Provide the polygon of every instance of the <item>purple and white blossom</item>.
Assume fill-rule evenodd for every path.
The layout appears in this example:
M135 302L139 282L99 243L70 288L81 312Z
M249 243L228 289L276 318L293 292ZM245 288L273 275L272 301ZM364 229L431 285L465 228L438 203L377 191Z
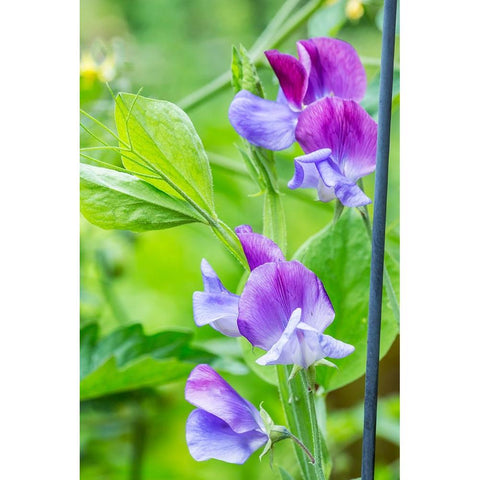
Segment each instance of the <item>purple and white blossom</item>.
M276 102L267 100L256 96L245 90L240 91L233 100L229 110L229 119L235 130L252 144L272 150L284 150L295 142L295 129L301 113L304 108L318 100L327 96L333 96L360 101L364 96L366 89L366 73L357 53L351 45L338 39L319 37L297 42L298 59L291 55L281 53L276 50L268 50L265 54L279 81L280 86Z
M235 336L243 335L253 345L268 351L265 355L257 359L257 363L264 365L271 364L293 364L306 368L325 358L342 358L353 352L354 347L324 334L325 329L331 324L335 315L333 307L322 283L313 272L297 261L286 261L281 249L270 239L253 231L249 225L241 225L235 229L251 269L251 273L241 295L237 296L227 291L206 261L202 261L202 273L204 277L205 292L194 292L194 314L197 325L211 324L215 328L228 335Z
M269 438L263 421L258 410L249 402L243 398L217 373L210 366L203 364L195 367L186 382L185 393L186 400L198 408L191 412L187 420L186 429L186 439L189 450L193 458L198 461L217 459L230 463L243 464L253 452L266 444Z
M323 333L326 328L332 323L335 313L329 298L322 283L315 274L298 261L287 261L266 263L252 271L240 299L239 306L238 328L240 332L253 345L268 352L257 360L260 365L283 364L293 364L306 368L327 357L334 358L343 358L354 351L354 347Z
M194 320L197 326L203 326L208 324L225 335L235 337L240 335L237 325L239 296L232 293L226 289L214 270L204 258L201 263L201 269L204 288L204 292L196 291L193 295L193 310Z
M372 202L357 185L358 179L371 173L375 170L376 158L377 124L359 104L354 101L333 97L327 97L308 107L300 116L296 130L296 139L306 154L295 159L295 173L289 184L289 188L317 188L319 201L327 202L337 197L343 205L350 207L359 207Z

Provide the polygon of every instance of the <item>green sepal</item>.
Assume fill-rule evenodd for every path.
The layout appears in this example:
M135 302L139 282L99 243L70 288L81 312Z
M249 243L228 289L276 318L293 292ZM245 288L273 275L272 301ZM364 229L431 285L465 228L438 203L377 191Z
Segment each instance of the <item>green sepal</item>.
M232 46L232 63L231 67L232 79L232 83L235 93L239 92L241 90L246 90L264 99L264 91L255 66L250 58L247 50L240 43L239 47Z

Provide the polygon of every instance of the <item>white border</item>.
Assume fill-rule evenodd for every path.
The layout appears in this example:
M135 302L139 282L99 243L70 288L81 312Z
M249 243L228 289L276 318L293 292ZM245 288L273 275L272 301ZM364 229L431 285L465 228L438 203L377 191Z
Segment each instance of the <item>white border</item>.
M73 479L79 476L78 353L79 277L78 266L79 249L78 206L78 118L79 6L76 1L6 2L2 7L0 35L2 71L0 76L2 132L0 205L2 229L0 255L2 285L0 307L1 328L0 363L2 370L0 405L3 455L0 464L0 478L8 479L23 478Z

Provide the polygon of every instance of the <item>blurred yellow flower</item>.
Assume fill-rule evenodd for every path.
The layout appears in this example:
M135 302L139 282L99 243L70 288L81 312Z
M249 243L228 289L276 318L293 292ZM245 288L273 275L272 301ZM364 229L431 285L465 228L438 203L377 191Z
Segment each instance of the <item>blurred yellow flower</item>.
M116 62L114 52L108 52L103 55L94 56L91 50L82 53L80 61L80 75L87 85L92 85L97 80L101 82L106 82L110 81L114 78L116 71L115 66Z
M359 0L348 0L348 1L345 8L345 13L348 19L353 20L357 20L361 18L363 16L364 12L364 8L362 2Z

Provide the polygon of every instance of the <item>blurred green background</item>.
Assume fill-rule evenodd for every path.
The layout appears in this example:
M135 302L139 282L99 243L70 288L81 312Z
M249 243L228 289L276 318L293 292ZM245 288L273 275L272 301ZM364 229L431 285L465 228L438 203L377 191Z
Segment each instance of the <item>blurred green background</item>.
M114 91L136 92L141 88L144 96L178 102L229 68L232 44L250 47L283 3L275 0L167 0L81 0L81 107L113 128L113 101L105 84L107 80ZM195 343L219 354L227 352L230 362L221 373L243 395L258 406L260 401L279 424L283 419L276 389L247 371L237 342L225 340L211 328L194 329L191 301L193 291L202 289L199 267L202 258L207 258L229 289L235 291L242 273L241 268L204 225L188 225L169 230L136 234L130 232L101 230L81 218L81 326L97 323L103 336L124 325L140 322L147 334L178 327L193 331ZM192 408L183 398L184 382L177 382L165 387L138 390L81 402L81 478L85 480L228 479L278 479L278 472L254 454L244 466L229 465L215 460L198 463L189 456L184 437L185 420ZM227 88L214 98L188 111L212 161L217 211L230 226L248 223L261 232L263 198L254 195L256 186L245 173L241 158L235 146L240 140L228 122L227 113L234 92ZM382 2L339 1L323 6L280 46L281 51L295 53L295 40L311 36L330 35L352 42L364 61L369 79L369 90L363 105L375 116L381 41ZM327 396L328 440L334 463L332 480L360 477L363 378ZM398 339L381 363L377 456L377 480L398 479L399 435L399 372ZM324 227L332 219L333 205L314 201L314 191L289 191L285 187L293 172L292 156L298 151L296 146L276 155L286 211L288 230L288 258L310 236ZM397 107L393 115L387 234L387 247L398 260L399 200L399 111ZM295 473L296 466L291 445L284 442L276 446L275 457ZM278 87L270 69L259 68L269 98L274 98ZM82 130L81 146L98 145L87 133ZM112 163L120 164L114 152L96 157ZM374 177L365 178L366 193L372 196ZM101 138L107 138L105 133L90 122L89 127ZM398 70L394 91L398 94Z

